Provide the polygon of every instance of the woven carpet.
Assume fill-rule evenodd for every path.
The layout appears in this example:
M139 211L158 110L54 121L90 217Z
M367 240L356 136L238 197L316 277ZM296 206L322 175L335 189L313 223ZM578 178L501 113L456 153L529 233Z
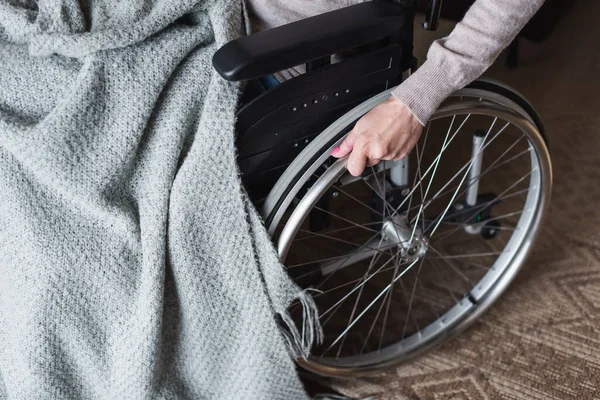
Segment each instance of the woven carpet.
M513 284L479 321L462 334L421 358L381 374L359 379L332 382L334 387L345 394L355 396L372 396L376 399L470 399L600 399L600 95L600 27L597 23L600 7L600 2L580 1L571 10L551 37L542 44L522 43L519 69L506 70L503 57L487 74L516 88L532 101L547 125L554 170L554 185L552 201L543 231L530 258ZM433 38L420 29L417 39L423 49ZM445 24L437 36L452 28L450 24Z

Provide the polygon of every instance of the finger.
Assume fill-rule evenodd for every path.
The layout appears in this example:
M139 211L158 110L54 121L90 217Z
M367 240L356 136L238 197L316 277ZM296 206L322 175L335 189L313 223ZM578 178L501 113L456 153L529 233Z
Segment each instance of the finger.
M381 160L379 159L369 159L367 163L367 166L370 167L374 166L380 163Z
M331 155L337 158L343 157L350 153L353 149L357 135L354 128L346 137L340 146L336 147L332 152Z
M361 175L365 168L368 158L368 157L364 152L361 146L355 146L349 157L347 165L347 169L353 176L357 176Z

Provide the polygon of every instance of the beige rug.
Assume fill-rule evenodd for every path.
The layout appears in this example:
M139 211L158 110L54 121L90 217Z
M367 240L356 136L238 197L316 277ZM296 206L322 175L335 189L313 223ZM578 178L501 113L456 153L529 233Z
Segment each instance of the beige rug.
M501 80L516 88L532 101L547 124L555 176L552 202L543 232L529 260L516 280L506 293L483 317L464 333L422 358L379 375L348 381L335 382L334 387L348 395L373 397L380 400L395 399L545 399L600 399L600 27L597 20L600 15L600 1L579 1L549 40L542 44L524 43L522 47L521 66L513 71L504 68L502 59L487 75ZM418 40L422 48L433 39L420 30ZM452 28L447 23L441 32Z

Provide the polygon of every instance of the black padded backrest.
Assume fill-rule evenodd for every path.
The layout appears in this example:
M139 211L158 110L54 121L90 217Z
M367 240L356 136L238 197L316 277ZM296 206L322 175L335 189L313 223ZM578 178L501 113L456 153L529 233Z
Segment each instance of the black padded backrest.
M250 195L255 202L265 195L288 165L311 140L336 119L363 101L401 82L403 48L398 44L391 44L377 50L356 56L344 61L313 70L283 83L245 105L239 110L236 128L237 133L236 146L238 150L238 160L245 185Z

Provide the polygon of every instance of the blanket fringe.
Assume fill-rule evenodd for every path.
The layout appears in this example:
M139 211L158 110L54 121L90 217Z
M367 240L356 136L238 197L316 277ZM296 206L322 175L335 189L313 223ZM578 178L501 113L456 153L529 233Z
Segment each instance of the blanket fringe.
M319 321L319 313L316 305L311 295L308 293L311 289L302 290L297 296L295 300L299 300L303 311L302 322L300 331L288 311L284 312L281 316L286 328L282 330L288 348L295 357L302 357L305 361L308 357L311 349L315 344L321 344L323 340L323 331Z

